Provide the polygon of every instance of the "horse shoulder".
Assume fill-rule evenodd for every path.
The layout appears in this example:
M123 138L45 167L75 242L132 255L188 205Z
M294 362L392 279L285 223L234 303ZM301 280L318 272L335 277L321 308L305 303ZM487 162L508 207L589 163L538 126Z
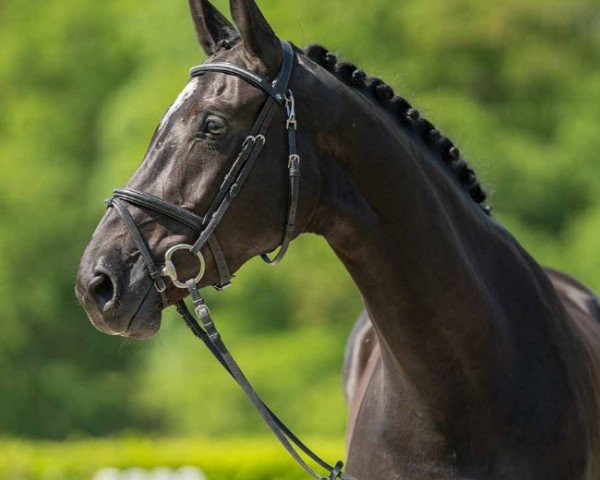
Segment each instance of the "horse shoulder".
M569 316L574 331L579 341L578 351L582 353L584 364L583 391L587 393L584 398L586 404L584 408L588 416L588 426L596 430L589 432L590 442L588 456L588 466L587 473L585 478L589 480L600 478L600 441L597 437L600 433L597 427L600 422L600 300L594 292L582 283L567 274L547 267L545 271L559 296Z
M344 392L348 405L352 404L355 398L357 388L364 376L369 360L374 352L377 341L373 327L365 310L363 311L358 318L351 331L347 343L345 352L343 373L344 379Z

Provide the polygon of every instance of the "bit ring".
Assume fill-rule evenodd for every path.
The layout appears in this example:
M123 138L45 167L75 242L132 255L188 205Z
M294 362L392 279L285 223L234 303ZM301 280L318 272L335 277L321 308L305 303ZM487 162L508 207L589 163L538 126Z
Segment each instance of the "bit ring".
M182 289L186 289L187 287L186 283L179 280L177 271L172 259L173 254L178 251L183 250L191 252L193 246L186 244L180 244L170 248L165 255L165 265L161 273L164 277L169 277L175 286ZM198 275L193 280L194 284L196 284L203 278L205 271L205 267L206 267L204 258L200 251L195 254L198 259L200 268Z

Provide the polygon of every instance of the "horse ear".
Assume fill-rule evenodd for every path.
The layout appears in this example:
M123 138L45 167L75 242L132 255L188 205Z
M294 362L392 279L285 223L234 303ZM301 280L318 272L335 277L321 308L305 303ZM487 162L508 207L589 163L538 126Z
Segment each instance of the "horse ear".
M219 42L223 41L227 41L231 43L235 42L239 37L236 28L207 0L189 0L192 19L194 23L197 38L199 43L207 55L213 55L219 48Z
M243 40L245 50L253 56L259 58L267 68L268 72L273 75L277 74L282 58L282 50L281 43L258 7L254 0L230 0L230 5L232 17L238 28Z

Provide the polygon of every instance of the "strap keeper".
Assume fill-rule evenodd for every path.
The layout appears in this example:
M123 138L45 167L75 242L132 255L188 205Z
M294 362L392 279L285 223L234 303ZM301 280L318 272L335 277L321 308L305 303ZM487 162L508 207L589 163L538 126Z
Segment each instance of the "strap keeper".
M234 181L235 181L235 177L227 173L220 187L220 191L221 193L225 193L229 188Z
M288 167L290 172L290 176L299 176L300 174L300 163L301 159L299 155L297 154L290 154L289 156Z
M235 198L240 192L240 186L236 183L232 185L229 191L229 195L231 198Z
M161 279L162 275L160 271L154 269L149 272L150 273L150 277L154 280Z
M213 287L215 290L220 292L229 288L232 284L232 282L230 281L226 283L221 285L214 285Z
M339 461L338 461L327 478L322 479L325 480L335 480L339 479L342 473L343 466L344 466L343 462Z

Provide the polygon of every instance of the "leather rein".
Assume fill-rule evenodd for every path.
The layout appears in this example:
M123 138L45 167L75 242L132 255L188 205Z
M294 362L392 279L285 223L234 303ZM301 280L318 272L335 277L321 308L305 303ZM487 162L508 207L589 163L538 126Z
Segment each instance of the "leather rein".
M130 188L116 189L106 204L115 209L125 224L148 269L156 290L160 293L164 307L168 307L165 278L169 278L175 287L189 290L194 304L194 311L202 326L197 321L183 300L177 302L176 309L193 333L202 341L217 360L239 385L285 449L308 474L319 480L357 480L342 471L344 463L338 462L333 466L327 463L311 450L280 420L260 398L225 345L211 317L210 311L196 286L205 274L205 262L201 249L207 244L214 259L219 275L219 283L213 286L219 291L230 286L232 277L226 259L214 233L232 202L236 198L248 177L267 140L267 133L277 108L285 107L286 117L285 126L288 138L288 164L290 192L287 218L282 243L277 254L272 258L265 254L260 256L267 264L275 265L280 262L287 252L295 230L295 223L299 199L300 158L297 151L296 140L297 126L293 93L288 87L294 61L294 51L289 43L282 41L283 59L281 68L273 82L259 76L252 72L227 63L208 63L192 68L190 72L191 77L200 76L207 72L216 72L236 76L261 89L267 94L267 98L234 163L221 184L217 194L203 217L172 203L150 194ZM199 236L193 245L181 244L175 246L166 251L163 269L159 267L128 209L128 205L151 210L167 216L196 231ZM179 250L187 251L197 257L199 264L199 272L195 278L180 280L171 257ZM298 449L329 473L327 477L322 477L302 458Z

